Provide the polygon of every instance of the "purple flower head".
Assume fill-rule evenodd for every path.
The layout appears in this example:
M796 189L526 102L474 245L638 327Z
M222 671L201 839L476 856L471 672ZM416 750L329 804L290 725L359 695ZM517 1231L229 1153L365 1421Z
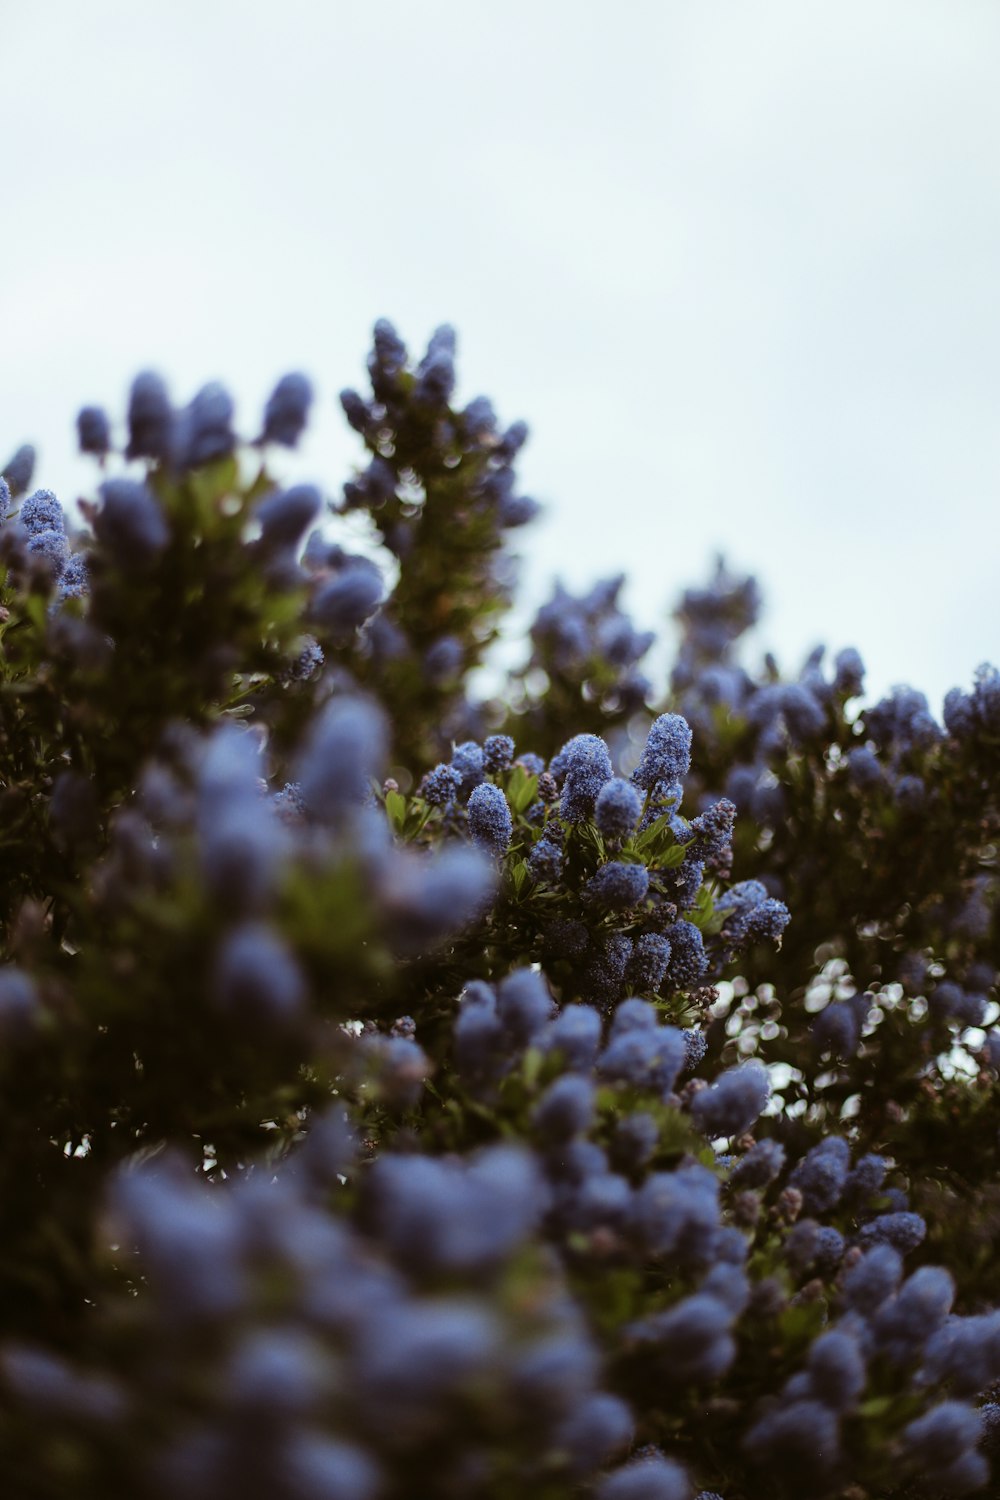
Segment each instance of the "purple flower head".
M582 979L587 998L602 1006L609 1006L620 998L633 948L632 939L624 934L615 934L605 940L604 944L589 959Z
M504 433L497 451L497 456L504 461L509 462L514 458L527 441L529 436L529 429L527 423L519 419L512 423Z
M634 1029L613 1034L599 1060L598 1068L601 1076L613 1082L620 1082L639 1088L650 1089L662 1095L670 1092L685 1062L686 1049L682 1032L670 1026L655 1026L651 1028Z
M513 739L506 735L494 735L486 738L483 745L483 760L484 770L489 774L496 775L507 769L513 762L515 747Z
M889 695L867 710L864 717L867 734L881 748L892 754L904 753L914 748L926 748L936 743L941 737L941 732L930 711L925 695L901 684L893 688Z
M600 1046L602 1031L600 1014L591 1006L572 1004L564 1007L547 1028L542 1039L546 1050L560 1053L567 1068L585 1070L593 1066Z
M754 910L768 899L767 889L760 881L748 880L733 885L715 901L716 910L725 915L723 932L727 940L734 945L745 941L751 916Z
M554 1004L544 977L540 972L528 969L515 970L502 981L497 990L497 1008L500 1018L513 1040L519 1045L528 1045L552 1016Z
M498 858L505 853L510 843L513 829L512 816L503 791L492 783L484 782L473 789L468 801L468 815L469 829L473 840L481 850Z
M791 918L787 906L781 901L770 896L754 908L748 917L746 930L749 941L765 941L778 942Z
M811 1214L824 1213L839 1202L846 1184L850 1161L850 1152L846 1141L839 1137L828 1137L810 1150L790 1175L789 1185L802 1192L804 1211Z
M975 1451L981 1436L981 1420L979 1412L966 1404L946 1399L909 1423L902 1433L902 1443L909 1462L936 1488L942 1482L949 1494L958 1494L981 1489L989 1477L988 1463ZM960 1474L950 1475L949 1470L961 1464ZM968 1457L979 1461L970 1465L961 1463Z
M475 787L484 781L484 760L482 748L474 741L468 741L455 746L450 764L460 777L460 800L466 801Z
M926 1224L920 1215L906 1211L881 1214L861 1226L858 1235L859 1242L865 1250L877 1245L889 1245L904 1255L916 1248L926 1236Z
M817 1016L811 1027L814 1044L820 1053L827 1053L849 1059L856 1053L860 1038L860 1019L855 1008L846 1001L829 1003Z
M370 419L370 412L367 404L356 390L345 388L339 394L339 398L342 408L350 426L356 431L363 434Z
M39 530L29 537L27 548L28 555L42 560L54 576L60 575L64 568L68 554L68 541L64 530L60 529Z
M561 875L563 860L563 851L558 845L543 837L533 846L527 860L527 866L534 880L555 885Z
M615 1009L611 1020L610 1037L614 1038L631 1031L642 1030L655 1030L659 1024L659 1017L655 1007L648 1002L637 998L630 998L620 1003Z
M822 1493L840 1462L839 1425L837 1415L822 1402L810 1399L798 1399L769 1410L747 1433L743 1446L751 1460L766 1467L768 1473L793 1482L805 1493Z
M784 1165L785 1150L781 1142L768 1138L755 1143L746 1154L737 1162L732 1171L731 1181L742 1188L756 1188L765 1187L779 1175Z
M172 434L173 454L180 468L196 468L226 456L232 452L237 441L232 425L234 412L233 399L219 382L211 382L200 389L189 404L179 415Z
M724 797L691 821L690 830L695 839L695 848L688 853L700 859L716 859L731 847L733 830L736 814L735 804Z
M579 958L587 951L590 939L588 931L584 923L572 918L556 918L545 928L545 945L547 953L556 958Z
M924 1356L924 1380L936 1382L947 1380L954 1394L974 1396L992 1387L1000 1376L1000 1310L995 1309L988 1313L967 1317L950 1316L928 1342Z
M52 490L40 489L23 501L18 514L18 519L29 535L37 535L44 532L55 531L65 533L66 524L64 510Z
M649 1175L637 1191L633 1211L633 1229L640 1243L650 1254L676 1257L681 1265L690 1268L706 1268L716 1257L719 1227L719 1184L715 1174L700 1166L690 1166L667 1172L656 1172Z
M672 1383L698 1383L717 1380L729 1368L737 1350L731 1332L733 1317L730 1308L715 1296L697 1292L667 1310L645 1319L632 1330L641 1342L652 1344L662 1356L661 1375Z
M369 559L355 557L346 559L341 570L321 582L314 592L310 607L310 616L322 627L338 635L348 635L365 623L381 604L384 596L384 583L380 570Z
M694 1029L687 1029L682 1032L685 1043L685 1054L684 1071L689 1072L694 1070L704 1058L707 1052L708 1041L704 1032Z
M130 440L126 449L126 458L149 458L163 461L171 455L174 429L174 414L166 386L161 377L151 370L136 376L131 388L127 416Z
M460 775L452 766L440 763L423 777L419 789L420 795L432 806L448 806L455 800L461 783Z
M634 1430L634 1420L628 1406L619 1398L599 1391L587 1397L572 1409L555 1434L555 1446L570 1456L571 1471L578 1476L586 1476L605 1466L611 1458L629 1446Z
M417 380L414 392L416 399L429 405L442 406L447 404L453 393L456 380L454 363L456 342L454 329L449 325L441 325L432 334L426 353L417 368Z
M596 800L602 788L612 777L612 767L607 745L601 737L591 734L580 734L567 743L555 758L551 769L557 777L556 764L563 775L562 798L560 810L564 819L575 822L588 818L593 814Z
M43 1012L34 982L28 975L13 965L0 966L0 1039L5 1045L12 1046L28 1041L36 1034Z
M610 862L600 867L584 888L584 899L596 907L608 911L621 912L638 905L646 898L649 886L649 875L645 866L641 864L627 864L620 862Z
M894 1364L903 1365L916 1361L936 1332L945 1325L955 1294L954 1281L945 1269L933 1266L922 1266L905 1281L897 1294L881 1304L872 1322L877 1350Z
M312 384L306 375L297 372L284 375L278 382L265 405L262 441L276 443L289 447L295 447L305 427L314 395Z
M254 923L237 928L227 936L217 956L213 981L213 996L218 1007L235 1021L251 1025L284 1027L299 1020L305 1007L306 995L303 979L294 958L278 935L266 926Z
M30 485L35 466L36 450L31 444L25 444L18 448L3 470L3 478L6 484L11 498L16 499L25 493Z
M883 770L875 752L867 746L859 746L850 750L847 759L848 776L851 782L862 791L869 791L881 785L884 780Z
M594 821L604 838L620 840L627 838L634 829L641 812L641 799L634 785L621 778L612 778L603 785L597 797L594 812Z
M881 1189L889 1164L884 1157L869 1152L860 1158L849 1173L846 1181L844 1197L854 1202L865 1203Z
M864 1389L866 1381L866 1366L864 1357L858 1344L849 1334L833 1328L815 1339L810 1349L807 1368L811 1392L833 1410L840 1412L849 1410L855 1407Z
M365 802L369 794L371 780L382 774L387 746L387 725L382 710L370 700L347 695L334 698L315 721L299 760L297 777L304 801L314 815L324 820L332 820Z
M691 987L703 976L707 967L707 960L701 931L693 924L685 920L675 922L668 930L671 946L671 954L665 983L675 990L681 990Z
M617 1167L624 1172L631 1173L646 1165L656 1151L660 1137L660 1129L656 1118L651 1114L644 1112L635 1112L620 1117L616 1125L614 1137L611 1146L612 1159Z
M436 685L448 683L460 674L464 656L462 644L456 637L448 635L440 638L431 645L424 654L423 667L428 681Z
M766 1070L761 1063L754 1060L727 1070L709 1087L696 1093L691 1103L692 1119L698 1129L710 1139L722 1136L730 1137L740 1135L754 1123L764 1109L770 1094L770 1081Z
M77 417L77 432L80 452L102 457L108 453L111 441L109 420L104 409L98 406L88 406L81 409Z
M685 1472L675 1462L658 1455L636 1459L600 1480L595 1493L595 1500L687 1500L690 1490Z
M533 1155L518 1147L494 1146L461 1163L418 1156L381 1155L371 1167L367 1185L371 1218L389 1250L404 1266L435 1271L476 1271L498 1265L531 1233L545 1208L546 1196Z
M530 523L541 512L541 505L533 498L526 495L509 495L504 497L500 509L499 521L501 526L508 529L514 529Z
M580 1074L568 1073L552 1082L535 1107L532 1117L533 1123L543 1139L550 1144L560 1144L575 1136L585 1134L591 1125L595 1106L595 1089L591 1079Z
M953 981L944 980L939 982L929 997L929 1003L932 1011L942 1018L956 1021L959 1025L977 1027L981 1025L989 1004L987 997L982 994L970 993Z
M486 396L478 396L468 403L462 414L469 437L477 441L487 438L496 432L497 418L492 404Z
M97 539L120 567L149 568L167 547L170 537L168 525L158 500L149 487L142 483L126 479L112 479L99 486L103 504L95 517L94 528Z
M658 933L647 933L638 937L635 942L628 970L629 983L637 990L654 993L660 988L666 974L671 955L671 945L668 938Z
M803 743L822 735L825 727L826 717L822 706L812 691L802 683L786 683L780 690L780 709L790 736L795 743Z
M882 1243L867 1251L859 1262L846 1273L843 1285L843 1299L847 1307L869 1317L897 1291L902 1277L902 1260L898 1252L887 1243Z
M650 729L640 762L633 774L633 779L638 786L648 790L661 783L674 783L682 781L690 767L692 735L690 727L684 718L675 714L664 714L656 719Z
M261 528L261 544L267 550L287 547L297 547L307 528L317 515L322 505L322 499L317 487L310 485L298 485L283 491L276 491L268 495L256 509L256 518Z
M865 668L859 652L855 648L849 647L841 650L834 659L835 673L833 687L836 694L843 697L858 697L863 691Z

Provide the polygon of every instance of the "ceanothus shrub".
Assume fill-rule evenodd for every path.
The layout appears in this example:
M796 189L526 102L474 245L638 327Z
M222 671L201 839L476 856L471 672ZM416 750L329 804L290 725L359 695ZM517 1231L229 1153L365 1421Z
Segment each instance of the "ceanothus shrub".
M319 1500L510 1500L740 1500L971 1494L995 1486L1000 1383L998 931L1000 677L986 666L935 715L912 688L865 706L861 657L852 647L787 679L772 659L751 671L737 654L762 605L756 584L725 569L682 598L680 651L664 693L641 670L652 640L622 609L620 578L545 603L504 693L484 702L471 686L513 596L511 538L538 508L516 483L525 424L503 425L484 396L456 405L455 335L443 326L418 361L383 319L367 364L372 394L340 394L365 458L332 503L316 485L273 480L271 449L297 447L316 396L308 376L285 375L243 440L229 393L213 383L179 407L153 371L135 378L122 429L96 404L78 414L79 445L103 470L77 518L33 482L34 450L19 448L0 478L0 926L0 1477L11 1496Z

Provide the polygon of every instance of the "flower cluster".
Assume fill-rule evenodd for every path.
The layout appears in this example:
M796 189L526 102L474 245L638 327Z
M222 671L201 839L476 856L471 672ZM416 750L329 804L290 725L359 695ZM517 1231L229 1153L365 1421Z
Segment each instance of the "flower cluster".
M64 1500L119 1493L147 1500L259 1494L292 1500L508 1500L515 1491L542 1500L849 1500L988 1492L1000 1447L1000 1269L997 1265L1000 691L993 667L947 698L942 722L910 687L865 706L859 653L814 654L790 680L770 657L754 672L737 655L761 608L757 585L726 570L682 597L680 651L663 697L639 668L651 644L620 609L620 578L575 597L560 587L530 629L529 659L494 700L476 701L473 681L513 592L509 538L535 514L514 473L527 428L501 425L486 398L458 403L454 332L440 327L418 360L382 320L367 363L372 393L340 396L366 456L333 505L314 484L278 485L268 468L274 446L296 447L316 396L305 374L283 377L244 439L228 392L210 384L179 408L155 372L137 376L122 427L97 404L79 412L78 441L101 469L95 497L69 517L19 448L0 477L0 1122L0 1479L6 1493Z

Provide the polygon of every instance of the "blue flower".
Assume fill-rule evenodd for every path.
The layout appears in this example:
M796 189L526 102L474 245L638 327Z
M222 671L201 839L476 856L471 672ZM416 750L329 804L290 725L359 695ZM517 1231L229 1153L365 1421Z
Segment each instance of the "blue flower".
M635 787L629 782L621 778L612 778L603 785L597 797L594 812L594 820L599 830L605 838L619 840L627 838L634 829L641 812L641 799Z
M610 862L600 867L584 888L584 899L596 906L608 911L623 911L640 904L646 897L649 886L649 873L643 864L627 864L620 862Z
M804 1212L813 1214L826 1212L839 1202L845 1188L849 1167L849 1148L846 1141L838 1137L827 1137L809 1151L791 1174L788 1184L802 1192Z
M700 929L685 919L673 924L669 929L671 952L665 983L678 990L689 988L703 976L707 967L707 958Z
M515 747L513 739L509 736L500 734L487 737L483 746L483 762L484 770L489 774L496 775L507 769L513 761Z
M81 409L77 417L77 427L80 452L102 457L108 453L111 441L109 420L103 408L96 406L88 406Z
M262 442L274 442L289 447L295 447L305 427L314 394L312 384L305 374L294 372L286 375L279 380L265 407Z
M460 775L452 766L440 763L425 775L420 784L419 793L431 806L447 806L454 802L461 783Z
M18 519L27 532L32 535L53 531L65 533L66 525L63 508L53 492L46 489L40 489L23 501L18 514Z
M737 1162L732 1171L731 1182L744 1188L757 1188L766 1186L778 1176L783 1168L785 1157L785 1149L781 1143L772 1139L765 1139L755 1143L746 1154Z
M322 500L317 487L309 485L298 485L283 491L276 491L265 497L256 510L256 518L261 528L261 542L265 549L296 547L310 524L321 508Z
M170 532L158 500L149 487L140 482L120 478L107 481L100 486L102 505L94 520L94 529L97 539L121 567L145 568L153 565L169 544Z
M314 815L325 820L333 819L364 803L370 794L372 779L381 776L387 748L387 724L382 710L368 699L352 696L338 696L331 701L316 720L299 760L297 779L301 787L303 800Z
M603 786L612 778L611 760L606 743L598 736L591 734L581 734L569 741L554 760L551 769L554 775L563 774L562 796L560 811L563 818L574 823L592 816L597 798ZM558 761L559 773L555 770Z
M712 1085L698 1092L691 1101L691 1116L697 1128L709 1138L738 1136L750 1128L763 1111L770 1094L770 1083L767 1071L760 1062L754 1060L724 1071Z
M629 1030L612 1036L600 1057L598 1067L601 1076L613 1082L622 1082L638 1088L651 1089L662 1096L670 1092L685 1062L686 1049L682 1032L671 1026Z
M131 388L128 409L129 442L126 451L126 458L150 458L163 461L171 455L174 427L174 414L165 383L155 372L146 371L136 377Z
M384 596L384 585L381 573L375 564L364 558L346 559L342 570L320 583L313 595L310 606L310 616L323 628L340 635L348 634L357 629L376 611Z
M638 1459L604 1477L599 1483L595 1492L595 1500L686 1500L690 1492L685 1471L669 1459L655 1455Z
M658 933L646 933L636 939L629 965L628 976L630 983L638 990L654 993L659 990L667 971L671 955L671 945L668 938Z
M237 928L226 937L218 953L213 974L213 996L218 1007L234 1020L250 1026L285 1027L299 1020L305 1008L306 994L303 978L293 957L281 939L267 926L254 923Z
M655 720L649 731L639 764L633 773L633 779L637 785L645 789L651 789L662 783L674 783L682 781L690 768L692 736L690 727L684 718L675 714L663 714Z
M31 482L36 460L36 450L31 444L24 444L18 448L3 470L3 477L12 498L16 499L26 492Z
M509 846L513 829L512 816L503 791L494 784L485 782L473 789L468 802L469 830L473 840L480 849L498 858L504 854Z

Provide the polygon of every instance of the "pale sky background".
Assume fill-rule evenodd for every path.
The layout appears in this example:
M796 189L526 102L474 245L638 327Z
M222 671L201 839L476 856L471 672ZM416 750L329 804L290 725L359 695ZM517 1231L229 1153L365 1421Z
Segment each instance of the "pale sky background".
M545 521L520 534L526 598L538 603L557 571L573 586L625 569L636 623L660 628L682 585L703 579L716 548L763 581L768 609L756 638L791 666L817 641L860 647L875 691L901 679L926 689L937 711L945 689L1000 652L1000 6L993 0L619 0L420 1L258 0L0 0L0 463L24 439L41 449L37 478L69 501L94 490L96 470L75 455L74 414L83 402L105 403L120 421L131 376L152 364L184 401L209 377L230 385L249 435L277 375L300 367L315 379L319 398L310 437L288 470L337 490L360 454L335 402L342 385L361 384L371 322L386 314L415 348L444 320L459 328L461 396L491 395L503 420L526 417L534 435L522 458L523 487L547 504Z

